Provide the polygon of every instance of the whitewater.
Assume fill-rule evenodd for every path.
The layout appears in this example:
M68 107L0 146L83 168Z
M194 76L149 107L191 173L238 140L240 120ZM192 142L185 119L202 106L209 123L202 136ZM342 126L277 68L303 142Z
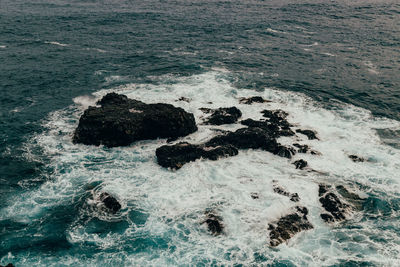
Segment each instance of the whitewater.
M336 266L342 264L393 266L400 265L398 255L400 251L400 189L397 175L400 170L400 151L387 140L382 141L377 131L396 131L400 129L400 121L374 116L368 110L335 100L327 103L317 102L303 94L266 87L256 91L237 87L234 74L224 69L213 69L204 73L187 76L165 75L154 77L152 83L130 83L74 98L74 104L51 113L42 120L43 131L26 139L24 157L30 161L38 161L45 165L46 181L36 188L13 196L11 204L0 210L0 218L27 226L8 235L10 242L20 236L29 236L41 239L53 227L64 224L65 247L54 252L43 253L26 250L11 251L1 258L1 262L12 262L17 266L177 266L238 266ZM289 113L288 120L295 127L315 130L320 140L310 140L302 134L291 137L281 137L277 140L286 146L294 143L307 144L320 155L296 154L292 159L282 158L262 150L241 150L237 156L212 161L203 159L188 163L178 170L165 169L157 164L155 150L166 143L165 139L138 141L127 147L108 148L72 144L71 138L83 111L109 92L116 92L147 103L169 103L194 114L199 130L174 142L203 143L223 130L233 131L244 126L238 124L215 126L202 124L205 114L198 109L236 106L243 112L242 119L261 119L263 109L281 109ZM318 200L318 187L320 183L345 186L366 199L362 210L353 213L343 223L326 224L319 216L323 210ZM297 204L309 209L308 217L314 228L297 234L287 242L272 249L269 245L268 224L291 212ZM115 214L110 214L98 208L99 192L110 192L122 204L122 210ZM225 233L218 236L210 235L203 221L210 209L223 218ZM239 103L240 97L260 96L272 102L247 105ZM300 203L294 203L288 198L273 191L275 185L300 196ZM309 167L303 170L296 169L291 162L298 159L307 160ZM366 162L354 162L347 157L354 154L363 157ZM57 218L53 226L49 216ZM178 101L182 96L189 101Z

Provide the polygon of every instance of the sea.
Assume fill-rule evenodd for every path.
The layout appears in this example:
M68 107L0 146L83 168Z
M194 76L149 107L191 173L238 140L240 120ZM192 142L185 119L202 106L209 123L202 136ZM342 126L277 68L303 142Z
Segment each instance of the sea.
M0 0L0 265L31 266L400 266L400 2L395 0L60 0ZM236 106L243 112L242 118L260 119L262 109L281 109L287 112L289 123L317 132L319 140L309 140L300 135L295 140L318 151L321 155L297 154L290 160L259 150L241 150L237 156L212 161L200 159L174 171L158 166L154 150L167 143L165 139L138 141L127 147L110 148L73 144L71 138L83 111L109 92L116 92L147 103L169 103L193 113L199 128L197 132L178 140L200 144L217 134L212 126L202 124L204 114L198 109ZM362 209L351 213L345 221L328 224L321 220L322 207L318 199L318 187L320 183L346 186L365 199ZM270 247L268 224L287 214L297 204L272 190L275 183L300 196L300 205L309 208L308 217L314 228L300 233L277 247ZM96 197L101 192L108 192L121 202L122 209L113 215L97 208ZM217 236L209 234L204 223L205 211L212 209L223 219L224 233ZM239 104L239 98L259 95L271 103ZM292 160L305 159L314 171L294 169ZM234 131L241 125L233 124L215 128ZM347 157L354 154L364 158L365 162L354 162ZM283 144L294 143L288 136L277 140ZM258 200L249 196L257 192ZM182 96L190 101L178 101Z

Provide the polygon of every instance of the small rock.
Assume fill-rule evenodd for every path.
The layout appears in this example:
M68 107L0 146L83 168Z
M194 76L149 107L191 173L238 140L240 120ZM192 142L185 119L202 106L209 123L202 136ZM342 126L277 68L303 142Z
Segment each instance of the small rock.
M213 214L209 213L207 216L207 219L201 224L206 223L209 231L215 236L216 236L222 233L223 229L224 228L222 222L221 224L222 218Z
M311 130L305 130L297 129L296 132L299 133L306 135L310 141L311 140L315 139L319 140L316 134L317 133Z
M243 97L239 99L239 103L244 104L261 103L270 102L272 102L268 100L264 100L262 97L258 96L255 96L247 98Z
M307 161L306 161L302 159L298 160L292 163L295 165L296 169L301 169L301 170L303 169L308 165Z
M8 264L4 266L2 265L0 265L0 267L14 267L14 265L12 263L8 263Z
M294 202L298 202L300 199L297 193L294 193L292 194L286 191L281 187L277 186L274 186L273 191L284 196L290 197L290 200Z
M254 199L259 199L259 194L257 193L251 193L251 198Z
M365 160L365 159L356 155L349 155L348 157L354 162L364 162Z
M115 213L121 209L121 205L120 204L117 200L117 199L112 196L106 192L104 192L100 194L100 200L104 203L105 207L106 207L114 213Z
M191 102L191 99L185 97L181 97L177 100L179 101L183 101L189 103Z

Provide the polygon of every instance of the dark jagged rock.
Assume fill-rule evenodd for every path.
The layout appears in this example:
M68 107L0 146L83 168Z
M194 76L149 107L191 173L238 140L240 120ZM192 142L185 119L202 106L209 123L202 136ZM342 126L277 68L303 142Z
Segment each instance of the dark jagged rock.
M307 161L306 161L302 159L298 160L292 163L295 165L296 169L303 169L308 165Z
M298 202L300 199L297 193L290 193L286 191L282 188L278 186L274 186L274 192L275 192L282 195L289 197L290 197L290 200L294 202Z
M164 167L170 168L177 169L181 168L185 163L189 162L194 161L201 158L205 158L213 160L216 160L222 157L233 156L238 154L238 150L234 147L228 144L221 146L213 146L195 145L183 142L170 146L166 145L157 148L156 153L158 164Z
M0 267L15 267L12 263L8 263L8 264L4 266L2 265L0 265Z
M313 229L313 225L308 221L307 216L308 212L307 208L303 207L296 207L296 211L279 219L277 222L269 224L270 236L270 245L274 247L288 240L296 234L302 231L307 230Z
M263 114L263 117L267 118L272 121L281 121L286 119L289 114L286 112L280 109L276 110L264 110L260 112Z
M209 116L205 122L207 124L218 125L235 123L242 115L241 111L235 107L231 107L227 108L211 109L203 108L199 109L206 113L211 113L210 118Z
M310 141L311 140L315 139L319 140L319 138L317 136L316 132L315 132L311 130L307 130L297 129L296 132L299 133L306 135Z
M288 115L289 114L284 111L279 109L277 110L266 110L260 111L270 124L272 124L277 125L279 128L281 133L280 136L293 136L294 132L290 129L291 125L286 119Z
M356 155L349 155L348 157L354 162L364 162L365 160L365 159Z
M274 151L278 148L278 144L274 138L275 137L270 136L268 132L260 128L254 127L249 128L243 128L239 129L234 132L229 132L228 134L224 135L217 136L213 138L206 143L207 146L214 146L231 144L239 149L256 149L261 148L268 151Z
M202 224L206 223L209 231L214 235L216 236L222 233L224 228L222 222L222 218L211 213L209 213L208 215L207 213L207 218Z
M104 204L106 208L107 208L114 213L115 213L121 209L121 205L120 204L117 200L116 198L105 192L104 192L100 194L100 202L101 200Z
M318 190L319 197L320 197L326 193L330 188L330 186L322 184L320 184L319 187L319 192Z
M259 103L272 102L268 100L264 100L262 97L258 96L254 96L252 97L246 98L244 97L240 98L239 101L241 104L246 104Z
M115 93L109 93L98 102L99 107L89 107L80 118L78 127L75 131L73 138L73 143L80 143L88 145L104 145L109 147L122 146L128 145L135 141L140 140L163 138L177 138L198 131L193 114L187 112L180 108L175 107L169 104L158 103L156 104L146 104L137 100L129 99L124 95L120 95Z
M170 146L166 145L162 146L156 150L156 154L159 165L176 169L181 168L186 163L201 158L216 160L222 157L234 156L238 154L238 149L262 149L283 157L291 158L294 153L294 150L281 145L277 143L275 138L271 137L268 132L260 128L254 127L249 128L243 128L233 132L229 132L225 134L214 137L204 144L196 145L185 143L180 143Z

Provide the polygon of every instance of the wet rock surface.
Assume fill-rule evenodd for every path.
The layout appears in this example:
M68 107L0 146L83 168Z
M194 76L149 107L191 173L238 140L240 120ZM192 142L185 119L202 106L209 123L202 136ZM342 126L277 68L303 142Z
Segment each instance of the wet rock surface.
M240 122L248 127L239 129L233 132L225 131L202 144L196 145L188 143L179 143L175 145L161 147L156 150L157 162L164 167L169 167L174 169L178 169L188 162L201 158L216 160L222 157L233 156L237 155L239 149L261 149L282 157L290 158L296 153L295 149L281 145L275 139L281 136L294 135L289 126L290 125L285 118L288 115L280 110L277 111L265 111L269 119L268 121L257 121L249 119ZM209 112L216 111L211 110Z
M116 198L112 196L108 193L106 192L104 192L100 194L100 200L104 205L107 209L109 209L112 213L116 213L117 212L121 209L121 205Z
M104 145L109 147L122 146L126 146L138 140L154 139L159 138L173 138L185 136L198 130L197 128L193 114L187 112L180 108L174 107L173 105L160 103L156 104L146 104L140 101L128 98L124 95L114 93L110 93L105 96L97 103L101 107L89 107L80 118L78 126L74 133L73 142L89 145Z
M229 107L227 108L223 108L213 109L203 108L199 109L201 110L205 113L212 114L206 119L205 123L207 124L216 125L229 124L236 123L238 120L242 115L242 113L238 108L234 107Z
M11 263L7 263L9 264L2 266L4 265L0 265L0 267L13 267L15 266Z
M307 217L308 209L304 207L297 206L295 212L288 215L282 217L274 223L269 224L268 230L270 230L270 245L273 247L277 246L284 242L288 240L296 234L302 231L313 229L313 225L309 222Z
M165 167L175 169L179 169L186 163L197 160L197 159L204 158L212 160L216 160L220 158L230 156L234 156L238 154L237 148L228 144L221 146L215 145L217 146L194 145L186 142L182 142L174 145L166 145L159 147L156 151L157 161L159 165Z

